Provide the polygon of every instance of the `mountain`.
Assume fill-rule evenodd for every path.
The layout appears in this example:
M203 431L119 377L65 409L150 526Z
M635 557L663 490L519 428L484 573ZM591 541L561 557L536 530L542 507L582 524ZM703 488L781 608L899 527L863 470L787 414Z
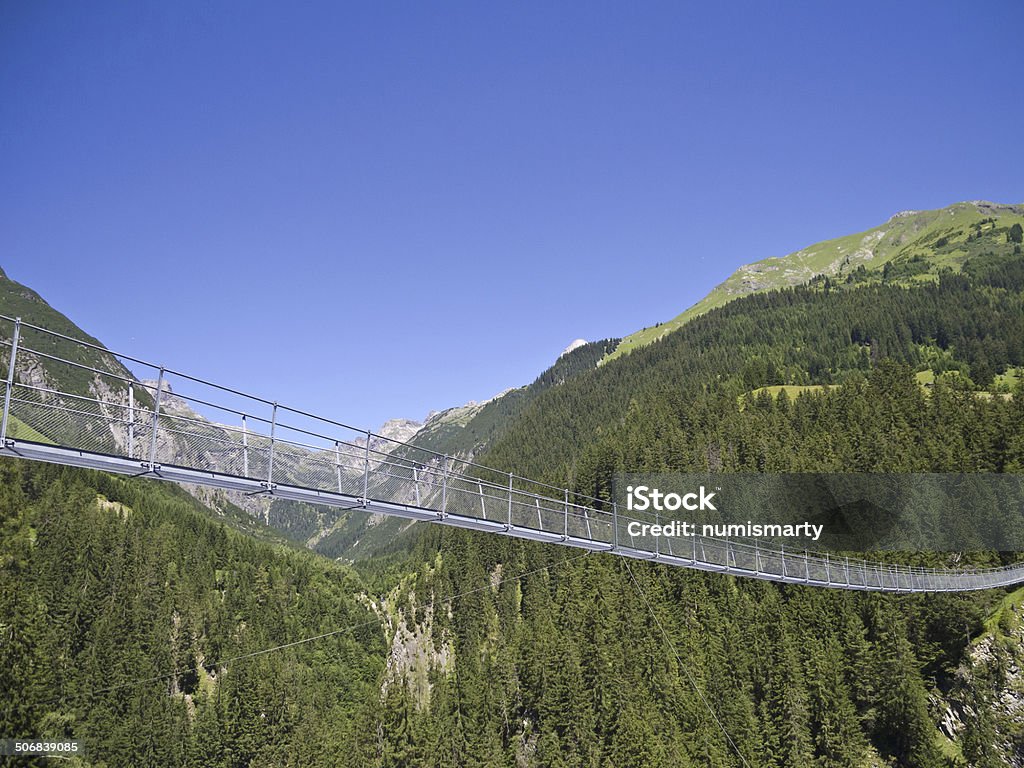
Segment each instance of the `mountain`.
M85 333L63 314L52 307L35 291L12 280L0 268L0 313L12 319L19 318L26 322L93 345L93 349L70 343L56 336L40 334L28 327L22 329L21 345L47 355L52 355L86 366L108 370L127 379L133 376L115 357L104 353L103 345L96 339ZM32 386L51 388L58 381L66 392L99 399L112 386L111 382L83 370L64 365L44 356L37 356L21 373L24 382ZM0 335L9 345L12 323L5 321ZM140 397L147 401L146 393L140 391ZM6 358L3 363L6 369Z
M694 318L743 296L807 283L818 276L843 281L860 268L875 271L882 269L886 263L910 265L916 279L934 278L940 268L947 267L956 271L973 255L981 254L990 237L1006 236L1014 224L1024 224L1024 205L1007 205L981 201L960 203L936 210L899 212L883 224L867 231L817 243L785 256L767 258L741 267L698 302L674 318L626 336L615 350L605 357L602 363L633 351L673 332Z
M353 555L354 568L226 530L234 504L221 496L205 504L157 483L0 460L0 685L19 694L0 700L0 731L82 739L94 764L408 766L413 765L622 768L792 766L941 768L1024 764L1022 591L890 596L778 586L427 525L384 536L357 510L344 531L314 511L275 506L269 520L300 542L308 531L330 530L314 547ZM616 472L1024 472L1024 349L1024 262L1006 225L988 221L916 252L800 284L743 295L693 318L660 341L598 366L616 342L589 343L563 356L533 382L488 402L434 414L411 440L607 500ZM1013 552L889 553L906 565L992 566L1018 558ZM974 249L954 267L942 269L943 250L956 242Z

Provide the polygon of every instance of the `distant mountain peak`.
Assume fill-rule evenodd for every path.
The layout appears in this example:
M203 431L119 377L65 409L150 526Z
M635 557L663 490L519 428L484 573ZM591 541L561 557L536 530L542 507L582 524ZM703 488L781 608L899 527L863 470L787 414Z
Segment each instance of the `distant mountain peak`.
M888 222L891 222L903 218L907 218L915 215L922 212L919 210L915 210L909 209L907 210L900 211L891 216Z
M406 442L412 438L423 426L423 422L405 418L394 418L385 422L376 433L380 436L398 442Z

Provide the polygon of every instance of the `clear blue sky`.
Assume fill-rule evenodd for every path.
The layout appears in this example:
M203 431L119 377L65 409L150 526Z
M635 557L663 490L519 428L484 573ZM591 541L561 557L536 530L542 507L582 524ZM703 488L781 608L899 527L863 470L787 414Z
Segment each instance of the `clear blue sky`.
M876 225L898 210L937 207L968 199L1024 202L1021 150L1024 133L1024 2L693 3L487 3L23 2L0 3L0 266L113 348L364 425L484 398L533 379L573 339L618 336L675 316L743 263Z

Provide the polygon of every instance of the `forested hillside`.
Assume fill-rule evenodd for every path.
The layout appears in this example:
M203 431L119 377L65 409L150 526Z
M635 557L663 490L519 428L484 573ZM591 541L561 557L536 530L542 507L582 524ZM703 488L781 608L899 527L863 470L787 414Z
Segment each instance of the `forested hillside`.
M622 565L594 557L558 569L565 575L505 594L497 589L478 610L453 615L454 651L438 679L460 696L486 695L480 706L496 708L488 721L461 719L447 695L426 701L413 686L389 702L402 724L402 755L429 763L447 749L487 757L482 764L597 765L925 766L1018 764L1024 758L1018 677L1012 671L1022 654L1017 599L991 619L997 594L887 598L793 589L637 566L638 586ZM572 485L581 492L608 499L615 471L715 470L736 471L1019 472L1024 465L1024 395L1003 392L1024 360L1024 262L1005 238L953 270L908 285L899 267L740 299L692 321L660 342L547 390L514 422L483 461ZM447 533L459 555L445 560L456 584L508 572L520 547ZM894 555L903 562L996 564L1013 553L971 552L951 555ZM436 744L438 721L460 723L455 744ZM984 635L985 664L964 656L969 643ZM797 400L770 392L772 385L806 385ZM425 580L432 595L450 588Z
M173 486L4 459L0 466L0 732L11 735L81 740L85 753L80 765L218 766L332 764L368 724L359 720L362 706L376 697L386 650L379 617L358 597L365 590L357 576L311 554L265 545L211 520L193 499ZM313 643L250 657L245 656L283 643L327 632L337 633Z
M451 651L429 668L434 687L428 695L412 681L425 670L410 670L401 687L388 689L380 719L390 736L382 765L701 766L944 766L958 750L940 734L938 724L946 707L941 692L949 690L967 640L982 631L982 620L996 596L887 597L778 586L621 561L604 555L582 555L445 531L424 540L424 556L439 548L442 565L425 568L409 591L409 614L425 604L435 607L419 642L450 643ZM988 710L965 722L958 737L969 746L984 727L995 755L1015 726ZM450 613L436 609L464 586L500 577L504 581L459 603ZM1014 623L1007 630L1019 644L1019 627ZM553 564L546 572L532 573L539 564ZM507 580L521 571L531 574L522 580ZM1004 666L1014 657L1003 649Z
M892 597L790 588L590 557L473 598L474 607L424 625L436 639L451 630L452 660L433 668L441 693L429 699L413 686L388 696L385 710L401 722L399 756L430 765L448 751L487 758L478 764L585 765L743 765L774 766L953 765L994 766L1021 759L1022 720L1015 668L1024 654L1016 596L993 629L988 661L972 673L963 653L981 635L1001 593ZM679 412L653 398L582 452L577 479L586 491L605 495L614 470L655 471L713 464L727 471L1019 471L1024 465L1024 398L983 398L961 377L941 377L927 394L906 365L884 360L866 375L853 375L843 387L798 397L707 393ZM423 542L423 559L440 547L444 566L423 576L411 594L428 604L464 585L563 556L510 543L445 532ZM902 563L988 566L1017 557L1011 553L962 552L949 555L889 554ZM465 696L474 702L474 718L465 720L456 706Z
M2 688L18 694L4 699L0 723L7 732L80 739L87 747L84 765L599 766L742 766L803 766L862 766L889 755L900 766L942 766L951 747L937 728L962 652L998 596L889 597L778 587L478 535L428 529L405 568L374 577L379 603L360 597L369 588L350 572L307 554L271 548L204 519L191 498L156 483L7 461L3 471ZM1010 726L992 709L964 722L959 737L969 750ZM262 654L267 649L325 633L331 636ZM998 633L1019 643L1015 618ZM1007 667L1014 651L997 648Z
M660 436L644 444L656 452L659 441L677 425L687 433L703 419L717 419L712 403L720 398L731 404L746 392L770 385L811 385L850 382L886 358L936 373L958 371L968 388L985 390L997 375L1024 362L1024 260L1006 247L1002 253L971 260L958 275L946 270L934 281L911 287L880 281L866 285L821 283L741 298L690 322L661 341L574 378L538 398L495 445L487 460L525 475L545 477L556 483L573 483L580 455L596 440L625 421L650 419ZM716 469L714 456L675 468Z

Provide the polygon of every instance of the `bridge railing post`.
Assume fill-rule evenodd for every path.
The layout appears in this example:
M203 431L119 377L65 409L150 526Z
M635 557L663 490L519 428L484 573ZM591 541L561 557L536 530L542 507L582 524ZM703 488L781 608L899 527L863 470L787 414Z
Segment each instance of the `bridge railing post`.
M660 536L654 536L655 548L655 559L658 559L660 556ZM660 517L656 509L655 512L655 526L660 526Z
M442 469L442 493L441 516L442 518L447 515L447 498L448 494L447 481L448 476L449 456L445 455L443 460Z
M273 404L270 434L270 442L268 466L268 476L267 483L268 489L273 489L273 478L275 454L276 442L276 422L278 407L276 400Z
M564 490L564 526L563 539L568 540L568 525L569 503L569 491L566 487Z
M612 504L613 530L613 550L618 548L619 535L618 524L617 505L617 501L613 500Z
M151 422L151 429L149 459L149 464L150 470L154 469L156 465L156 459L158 428L158 422L160 414L162 394L164 386L165 368L161 366L157 383L153 414Z
M369 460L371 433L368 429L366 432L366 441L364 455L364 467L363 488L362 499L364 506L368 504L368 487L370 467L370 458Z
M342 473L342 468L340 454L340 442L335 440L334 445L335 460L336 478L338 493L341 494L343 490ZM416 487L417 499L417 505L418 503L418 483Z
M130 380L128 383L128 413L127 426L128 448L128 456L133 459L135 455L135 422L134 389L133 384Z
M510 530L513 526L513 472L508 472L508 500L507 521L507 525Z
M241 417L242 431L243 457L243 474L245 477L249 477L249 456L248 435L246 415L242 413Z
M8 373L6 382L2 420L0 427L0 449L7 448L7 436L10 406L14 382L16 359L20 337L21 317L15 319L12 337L11 353L8 364Z

